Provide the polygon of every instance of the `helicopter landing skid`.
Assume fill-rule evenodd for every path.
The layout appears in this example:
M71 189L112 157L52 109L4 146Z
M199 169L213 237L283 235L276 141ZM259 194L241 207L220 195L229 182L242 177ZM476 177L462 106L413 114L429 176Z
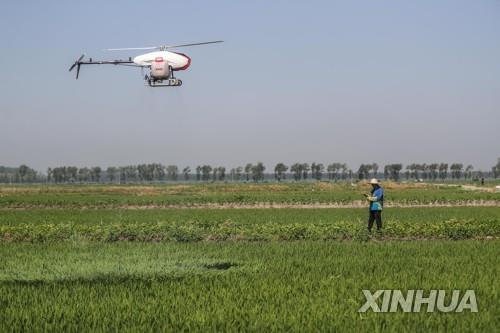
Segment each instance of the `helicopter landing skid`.
M174 87L181 86L182 84L182 80L173 78L166 80L150 80L152 79L146 80L146 84L151 87Z

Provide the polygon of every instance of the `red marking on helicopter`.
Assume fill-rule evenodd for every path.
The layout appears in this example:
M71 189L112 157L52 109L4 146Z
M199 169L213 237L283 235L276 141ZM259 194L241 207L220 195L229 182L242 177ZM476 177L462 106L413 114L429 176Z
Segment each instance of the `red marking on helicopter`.
M177 72L179 70L186 70L191 64L191 58L185 54L176 52L171 52L179 55L180 55L186 58L187 60L187 64L179 68L176 68Z

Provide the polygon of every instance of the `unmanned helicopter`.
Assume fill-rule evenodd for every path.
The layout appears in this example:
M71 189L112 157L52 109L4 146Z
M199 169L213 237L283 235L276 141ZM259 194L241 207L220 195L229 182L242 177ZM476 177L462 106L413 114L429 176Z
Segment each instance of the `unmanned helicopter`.
M183 53L168 51L170 49L209 44L220 43L224 41L218 40L213 41L175 45L168 45L147 47L123 48L106 49L106 51L144 50L156 50L151 52L123 60L113 60L97 61L90 58L86 61L84 61L85 54L82 54L72 65L69 69L70 73L76 66L76 79L79 78L80 69L82 65L101 65L105 64L127 66L138 67L142 70L147 69L150 71L144 77L145 83L150 87L174 87L182 85L182 80L176 78L173 72L187 70L191 64L191 58Z

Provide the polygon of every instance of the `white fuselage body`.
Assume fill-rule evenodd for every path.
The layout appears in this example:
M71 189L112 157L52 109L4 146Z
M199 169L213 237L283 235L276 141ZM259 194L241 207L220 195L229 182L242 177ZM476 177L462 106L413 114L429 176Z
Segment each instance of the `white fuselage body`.
M186 55L181 53L177 53L168 51L156 51L137 56L133 60L134 63L141 66L151 66L155 62L161 61L165 62L167 66L171 66L173 70L184 70L188 68L191 63L191 59Z

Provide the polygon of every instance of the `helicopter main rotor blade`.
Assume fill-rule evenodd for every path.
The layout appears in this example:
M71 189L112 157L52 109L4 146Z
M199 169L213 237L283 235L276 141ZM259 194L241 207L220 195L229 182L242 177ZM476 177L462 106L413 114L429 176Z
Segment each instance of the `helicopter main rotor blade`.
M132 50L149 50L158 49L159 47L154 46L152 47L143 47L125 48L118 48L104 49L104 51L115 51Z
M166 49L174 48L185 47L201 45L212 44L217 43L221 43L224 41L220 40L216 40L218 41L213 41L194 43L187 44L173 45L169 45L161 46Z
M213 41L194 43L185 44L173 45L166 45L158 46L144 47L122 48L117 48L103 49L106 51L116 51L137 50L163 50L175 48L186 47L193 46L211 44L224 42L221 40L216 40L218 41Z

